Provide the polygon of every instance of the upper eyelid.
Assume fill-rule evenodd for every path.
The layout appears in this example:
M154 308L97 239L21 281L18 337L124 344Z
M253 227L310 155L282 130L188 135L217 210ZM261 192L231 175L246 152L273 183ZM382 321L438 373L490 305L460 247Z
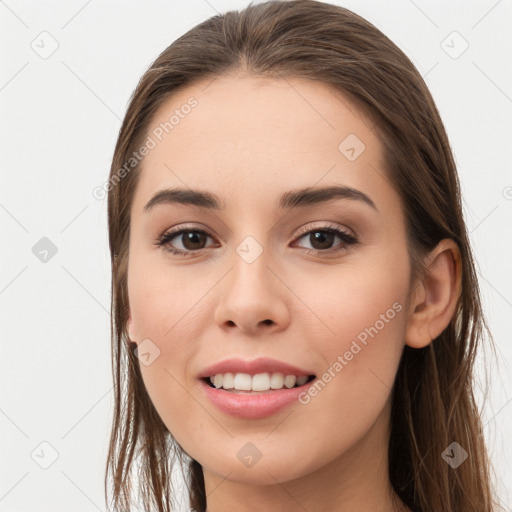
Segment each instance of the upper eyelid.
M355 231L345 226L343 226L331 222L325 225L315 226L307 226L300 228L297 236L299 237L312 231L319 230L317 231L328 230L333 229L342 231L356 238L358 237Z
M317 229L319 230L332 228L336 229L340 229L345 231L349 231L355 234L354 230L345 226L328 221L311 221L314 222L326 222L327 224L314 226L308 225L299 228L299 234L302 234L311 230ZM166 234L175 234L179 233L183 231L202 231L206 233L210 236L215 237L211 234L209 229L200 225L186 225L178 227L174 228L171 228L163 232L162 236Z

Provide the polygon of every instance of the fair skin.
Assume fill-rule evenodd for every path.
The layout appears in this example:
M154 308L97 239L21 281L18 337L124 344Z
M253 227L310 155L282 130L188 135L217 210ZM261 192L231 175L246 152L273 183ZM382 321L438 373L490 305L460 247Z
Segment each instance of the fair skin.
M429 344L448 324L454 312L460 285L458 253L455 243L444 239L427 258L431 272L424 283L411 284L404 214L399 196L385 176L382 146L372 125L345 99L318 82L299 79L270 80L239 73L187 87L163 103L152 120L150 129L164 122L193 95L199 103L144 159L131 210L128 280L130 338L137 343L149 338L160 350L160 356L141 370L146 388L162 420L182 448L203 466L208 512L263 510L276 511L389 512L408 509L395 500L387 471L391 389L405 343L418 349ZM207 366L233 356L251 360L264 355L311 369L320 378L366 327L372 326L395 304L403 306L308 404L297 403L264 419L237 418L220 411L202 394L197 374ZM355 198L339 198L282 211L276 206L282 193L305 187L329 187L339 184L364 193L375 206ZM215 194L226 208L215 210L179 203L158 204L145 213L144 207L156 192L172 186ZM179 234L168 245L190 254L177 256L156 245L159 236L179 226L207 232L195 245ZM248 235L254 238L264 251L250 265L235 250ZM365 144L365 150L352 162L337 147L351 133ZM327 235L325 227L338 227L356 237L359 243L348 245L336 235L319 245L310 232ZM261 452L260 461L248 468L236 455L249 442Z

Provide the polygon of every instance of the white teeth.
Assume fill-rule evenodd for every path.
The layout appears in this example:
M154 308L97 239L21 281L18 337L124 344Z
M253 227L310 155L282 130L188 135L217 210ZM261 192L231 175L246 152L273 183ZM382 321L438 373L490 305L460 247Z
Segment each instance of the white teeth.
M270 387L273 389L280 389L283 387L284 383L284 375L281 373L275 373L271 375L270 383Z
M300 386L306 383L308 379L308 377L306 376L301 376L296 379L296 382L297 386Z
M221 374L217 374L214 378L214 383L213 383L216 388L219 388L223 386L223 375Z
M234 375L231 373L225 373L223 377L223 388L226 389L230 389L234 388Z
M281 373L277 372L275 373L260 373L253 376L245 373L235 373L217 374L209 378L210 382L217 388L232 389L243 391L266 391L270 389L276 390L286 388L292 388L296 385L301 386L306 383L308 379L307 375L297 377L294 375L284 375Z
M295 386L296 381L296 377L293 375L287 375L284 380L284 384L287 388L291 388L294 386Z
M253 376L252 381L252 388L250 388L254 391L262 391L269 390L270 388L270 377L268 373L260 373L262 374L257 374Z
M240 373L236 373L234 379L234 388L238 390L243 390L250 391L251 389L252 379L250 375L248 374Z

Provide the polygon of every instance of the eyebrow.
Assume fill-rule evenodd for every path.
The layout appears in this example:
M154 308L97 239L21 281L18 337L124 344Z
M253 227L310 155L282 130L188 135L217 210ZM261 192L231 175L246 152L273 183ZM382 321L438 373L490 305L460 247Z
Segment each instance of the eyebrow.
M316 188L308 187L290 191L283 193L278 202L279 209L290 209L300 207L306 207L311 205L329 201L335 199L347 199L360 201L368 205L378 211L373 201L364 193L356 189L345 186L328 186L330 187ZM144 212L148 212L156 206L162 204L183 204L196 206L212 210L223 210L225 206L224 202L217 196L211 193L192 189L174 188L168 188L159 191L152 197L144 207Z

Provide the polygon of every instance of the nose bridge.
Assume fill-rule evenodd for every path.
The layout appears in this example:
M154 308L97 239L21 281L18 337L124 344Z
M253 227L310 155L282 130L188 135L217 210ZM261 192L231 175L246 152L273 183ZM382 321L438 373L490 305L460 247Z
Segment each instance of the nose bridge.
M231 286L236 287L236 292L242 301L244 297L251 298L253 296L262 300L265 295L267 301L276 294L275 282L272 282L273 275L269 268L272 264L270 260L271 252L266 241L260 242L253 235L248 235L236 246L234 255L232 261L233 267L231 279ZM263 236L259 234L258 238L261 240Z

